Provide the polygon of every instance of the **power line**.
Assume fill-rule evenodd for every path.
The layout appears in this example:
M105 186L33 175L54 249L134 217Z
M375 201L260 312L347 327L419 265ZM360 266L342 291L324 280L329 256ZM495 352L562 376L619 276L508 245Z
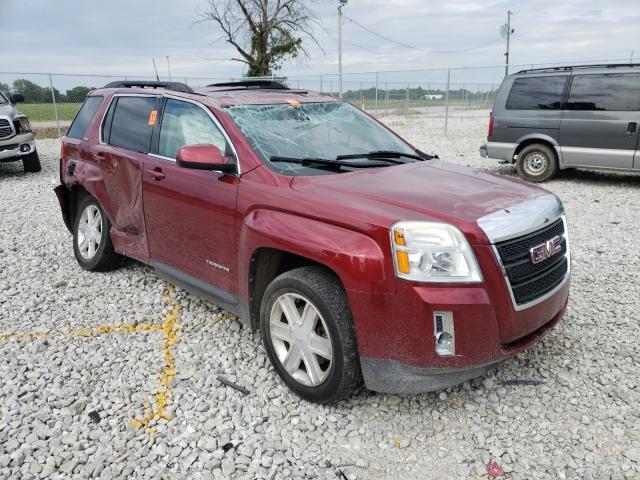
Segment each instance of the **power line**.
M456 50L442 50L426 49L417 47L400 42L385 36L381 34L343 14L344 17L351 22L368 32L391 43L395 44L402 47L431 54L446 54L466 52L479 49L496 43L502 40L500 37L479 46Z

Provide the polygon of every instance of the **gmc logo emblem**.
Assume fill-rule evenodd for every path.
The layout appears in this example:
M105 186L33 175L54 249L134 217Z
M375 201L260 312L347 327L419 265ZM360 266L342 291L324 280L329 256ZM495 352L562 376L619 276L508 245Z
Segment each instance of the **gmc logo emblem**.
M561 236L557 236L540 245L538 245L530 249L531 260L533 264L537 264L549 258L558 253L562 251L561 242Z

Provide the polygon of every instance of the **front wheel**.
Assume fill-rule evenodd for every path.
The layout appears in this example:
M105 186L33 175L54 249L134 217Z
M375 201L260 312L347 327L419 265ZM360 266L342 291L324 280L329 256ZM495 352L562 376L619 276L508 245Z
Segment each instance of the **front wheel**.
M116 269L119 263L120 257L114 250L109 232L111 224L100 204L93 196L86 196L79 204L75 218L73 232L74 255L79 265L83 268L90 271L106 271Z
M554 151L546 145L540 144L533 144L525 147L519 152L517 163L517 170L520 177L526 180L537 183L546 181L556 175L558 171L558 161Z
M270 360L278 374L289 388L305 400L317 403L333 402L347 398L363 384L351 312L345 292L340 282L334 274L320 267L302 267L282 274L269 285L263 297L260 319L262 337Z

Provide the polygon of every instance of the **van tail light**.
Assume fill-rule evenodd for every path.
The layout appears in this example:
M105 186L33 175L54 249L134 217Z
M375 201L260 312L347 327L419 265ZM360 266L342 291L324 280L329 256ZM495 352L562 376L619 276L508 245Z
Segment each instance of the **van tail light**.
M494 119L492 114L490 114L490 117L488 129L488 139L490 139L491 138L493 133Z
M60 153L61 159L64 158L65 154L65 143L63 140L61 143L61 148Z

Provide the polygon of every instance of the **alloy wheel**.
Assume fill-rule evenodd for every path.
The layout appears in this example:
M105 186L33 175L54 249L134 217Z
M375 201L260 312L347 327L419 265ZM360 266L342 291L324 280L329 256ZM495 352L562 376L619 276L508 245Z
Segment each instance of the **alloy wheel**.
M271 310L269 325L271 340L279 361L290 376L298 382L306 386L314 387L323 383L329 375L333 362L333 348L326 324L320 313L310 300L301 295L292 293L284 293L276 299Z
M78 249L82 257L86 260L91 260L95 255L99 247L102 240L102 217L99 209L94 205L89 204L84 210L79 221L77 239Z

